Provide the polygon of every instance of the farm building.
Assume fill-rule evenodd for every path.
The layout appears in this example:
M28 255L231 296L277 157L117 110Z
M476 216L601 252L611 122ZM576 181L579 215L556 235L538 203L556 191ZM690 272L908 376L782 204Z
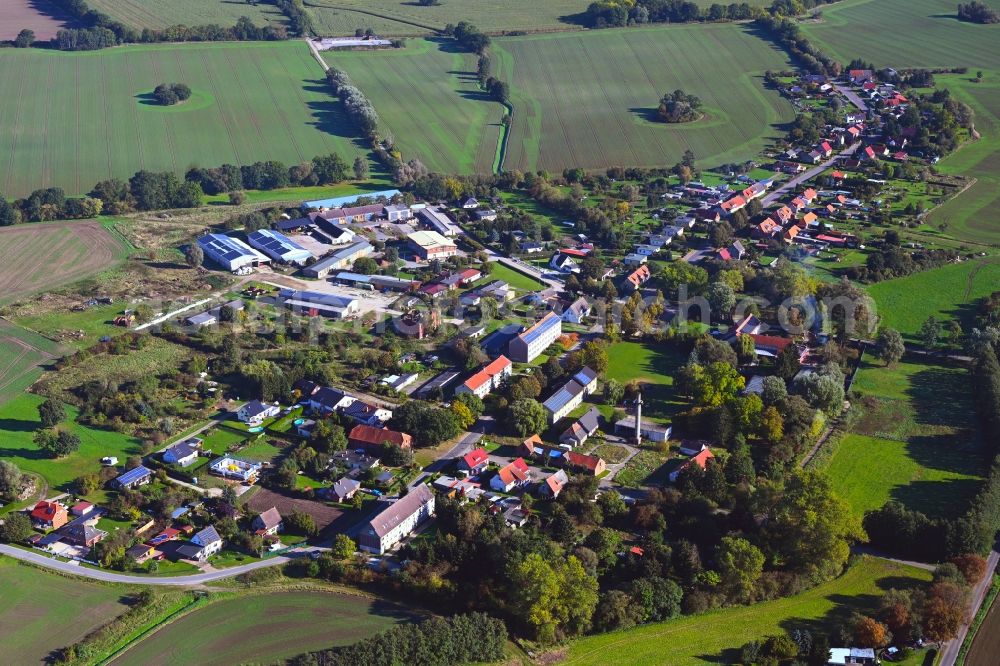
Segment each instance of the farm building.
M512 371L511 361L503 355L486 365L456 389L455 394L470 393L480 398L484 397L503 382L504 378L510 376Z
M313 258L313 254L290 239L280 232L269 229L262 229L248 233L248 241L251 246L259 250L276 261L292 264L304 264Z
M436 231L430 231L420 230L407 235L408 241L415 254L421 258L428 261L437 258L446 258L458 254L457 245L443 235Z
M270 263L270 259L260 252L252 248L242 241L223 234L207 234L196 241L206 257L227 270L234 271L248 267L255 267L263 264Z
M235 312L242 312L245 308L245 303L240 299L236 299L222 305L217 306L198 314L194 315L184 320L187 325L202 327L213 325L219 322L222 307L227 306Z
M343 319L355 316L360 313L360 307L358 299L344 296L307 291L299 291L288 289L282 289L279 294L285 306L290 308L297 313L312 316L322 316L337 319Z
M325 279L331 272L348 268L359 258L370 256L375 249L366 241L358 241L335 251L328 256L314 263L303 270L305 276L318 279Z
M261 463L257 462L251 462L228 456L224 456L211 463L210 470L212 473L227 479L237 480L246 483L251 484L255 482L262 467Z
M513 361L523 363L530 363L549 347L562 334L561 319L557 314L550 312L528 329L510 341L508 349L508 353Z
M665 441L670 438L671 432L671 428L644 420L641 425L640 432L640 436L653 442L660 442ZM634 415L630 415L621 419L615 423L615 434L622 435L634 435L636 426L636 420Z
M419 220L424 226L445 237L452 237L458 235L461 231L459 227L445 214L437 209L428 207L418 211L417 216Z
M411 280L389 276L360 274L347 271L342 271L329 278L333 281L348 286L360 288L370 288L384 291L388 290L404 292L416 290L422 283L418 280Z
M113 481L113 485L119 489L133 489L140 486L148 484L152 481L153 471L141 465L126 472L118 477Z
M408 206L401 204L386 205L383 212L390 222L398 222L408 220L412 218L413 214L411 210Z
M363 550L377 554L382 554L393 547L425 521L433 515L435 506L435 495L426 485L421 484L410 490L408 494L393 503L374 517L358 534L358 546Z
M354 203L360 198L365 197L390 199L400 194L399 189L390 189L386 190L373 192L359 192L355 194L346 196L317 200L305 201L302 205L302 209L307 210L325 210L343 207L350 203Z

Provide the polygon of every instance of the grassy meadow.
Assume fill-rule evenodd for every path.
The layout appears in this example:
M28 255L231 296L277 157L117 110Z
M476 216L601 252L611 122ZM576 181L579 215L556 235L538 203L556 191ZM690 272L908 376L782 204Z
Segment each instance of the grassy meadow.
M633 381L637 381L643 384L644 416L663 421L684 406L674 393L674 375L685 361L682 355L674 348L660 344L633 342L619 342L608 346L608 368L605 374L606 378L616 380L624 384Z
M943 322L957 318L968 331L974 321L976 300L1000 289L1000 261L993 258L948 265L900 278L885 281L868 286L867 290L875 301L882 326L895 328L910 340L915 340L921 326L930 315Z
M73 644L95 629L126 611L128 607L122 602L125 588L91 583L21 564L10 558L0 556L0 587L4 591L0 596L0 642L3 646L5 664L33 664L46 663L52 651Z
M69 194L86 193L97 181L111 177L128 177L140 169L183 172L194 165L212 167L225 163L241 164L274 159L293 164L336 151L349 162L367 152L327 88L320 68L301 41L267 43L236 43L130 46L96 52L74 53L29 49L6 49L0 56L0 89L12 92L0 98L0 152L5 156L0 171L0 191L9 196L22 196L39 187L60 186ZM161 82L185 82L193 89L191 100L165 108L151 102L151 91Z
M933 364L908 358L888 369L873 359L864 362L853 387L855 408L861 412L850 433L841 440L826 465L826 470L838 491L859 515L883 505L891 498L933 517L952 517L962 514L978 489L985 472L976 429L968 372L965 368Z
M507 266L498 262L493 262L491 271L489 275L484 277L477 285L483 285L495 280L502 280L510 284L519 296L523 296L531 292L538 291L544 289L546 285L528 275Z
M413 616L390 604L359 597L320 592L297 591L245 596L215 602L162 627L111 662L118 666L137 664L154 666L180 663L223 664L282 661L302 652L353 643L388 628L394 623L411 620Z
M0 318L0 404L12 399L32 385L42 374L44 365L58 357L61 353L58 345L38 334L16 326Z
M785 54L749 32L744 26L729 24L659 26L495 39L493 50L499 77L510 82L515 111L505 168L527 170L572 167L597 168L611 165L660 166L676 163L687 148L693 151L701 167L752 159L779 132L776 125L793 119L792 107L775 92L763 88L763 71L790 66ZM692 123L668 125L653 120L660 96L678 88L702 98L704 117Z
M668 663L672 666L702 666L708 663L738 663L740 647L749 640L782 633L798 627L827 632L837 624L847 620L854 611L869 612L877 608L879 598L890 588L905 589L916 587L930 580L930 572L870 557L863 557L840 577L798 595L748 606L733 607L632 629L587 637L571 642L562 664L577 666L590 665L610 666L640 664Z
M955 97L969 104L975 112L977 130L982 134L982 139L962 147L935 166L943 173L970 175L978 180L965 193L946 203L929 216L932 226L947 225L944 233L964 241L988 244L1000 243L1000 87L1000 50L996 46L998 38L996 27L957 21L955 3L949 0L847 0L823 9L823 21L803 23L804 34L825 52L845 63L856 57L864 58L879 67L969 67L968 74L935 75L937 87L947 87ZM978 83L973 79L978 71L984 71L983 80ZM1000 9L1000 0L987 0L987 4Z

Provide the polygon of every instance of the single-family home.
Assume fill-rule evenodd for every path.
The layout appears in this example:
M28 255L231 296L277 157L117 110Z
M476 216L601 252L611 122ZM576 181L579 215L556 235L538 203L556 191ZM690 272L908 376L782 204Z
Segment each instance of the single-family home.
M804 361L808 353L808 349L794 344L794 341L790 338L757 334L749 334L754 341L756 355L767 357L776 357L781 353L790 345L794 345L797 350L800 362Z
M153 471L141 465L123 473L112 482L117 489L132 489L150 483L153 477Z
M212 462L209 467L209 471L214 474L224 478L239 481L248 484L253 484L259 475L262 465L260 462L243 460L230 456L224 456Z
M651 277L650 269L648 265L640 265L626 275L622 282L623 290L630 291L636 291L642 287Z
M208 526L195 534L189 542L178 547L176 552L181 558L198 561L205 561L220 551L223 546L223 541L214 526Z
M49 501L43 500L36 503L30 514L31 521L36 528L51 530L59 529L68 522L68 512L66 507L57 501Z
M349 446L353 449L376 450L384 443L388 443L403 449L412 449L413 440L410 434L364 424L360 424L352 428L348 437Z
M360 400L356 400L340 410L341 415L351 419L357 423L371 426L380 427L392 418L392 411L386 408L380 407Z
M473 215L476 220L481 222L484 221L493 221L497 219L498 215L496 210L492 209L485 209L481 210L477 210L473 212Z
M272 507L257 516L253 521L252 526L257 536L271 536L275 535L283 529L283 521L279 511L276 507Z
M186 467L192 464L198 459L202 443L202 440L197 438L190 438L185 440L171 445L166 448L162 455L163 461L168 464L176 465L182 467Z
M555 270L565 274L581 272L574 258L560 252L556 252L549 261L549 266Z
M694 456L709 448L709 444L706 440L687 439L682 440L678 450L683 455L690 457Z
M328 488L324 494L330 499L337 502L346 502L352 499L361 487L360 481L347 477L342 477Z
M474 197L470 197L466 199L461 203L463 209L474 209L478 208L479 204L478 200Z
M590 316L591 312L591 307L589 302L585 297L580 297L571 303L562 313L562 321L568 323L579 325L583 324L586 318Z
M237 412L237 417L241 422L253 427L261 425L264 420L277 416L280 412L280 407L276 405L263 403L259 400L252 400L239 408Z
M756 234L762 237L770 237L781 231L781 225L771 218L768 217L756 226L754 230Z
M309 406L311 411L315 414L329 414L346 407L355 401L355 398L340 390L328 387L322 387L309 397Z
M669 481L674 484L682 473L693 465L696 465L702 469L706 469L707 461L715 457L711 450L707 448L697 454L691 457L669 474Z
M509 492L530 482L530 471L526 462L522 458L518 458L500 469L497 473L490 481L490 487L499 492Z
M397 500L374 517L359 531L357 539L359 547L363 550L381 555L393 547L434 514L435 494L425 485L421 484L409 491L407 495Z
M560 435L560 443L568 445L574 448L580 447L584 443L599 429L601 417L600 413L596 407L591 407L587 412L571 425Z
M77 520L62 529L61 534L64 541L73 545L86 548L91 548L97 543L101 541L107 536L107 532L97 528L89 522L84 520Z
M139 544L130 548L126 552L126 556L137 564L142 564L151 559L158 559L162 558L162 553L149 544Z
M459 470L465 472L470 476L474 476L484 471L487 467L489 463L489 457L486 451L480 447L469 452L460 457L457 464Z
M570 467L577 470L583 471L593 476L598 476L606 471L606 463L600 456L588 455L570 451L564 454L563 458L566 464Z
M830 649L829 659L827 662L827 666L874 666L877 662L874 649L870 648L840 648L834 647Z
M626 255L622 260L624 265L632 267L640 266L646 264L648 260L648 256L633 252Z
M540 496L551 499L556 499L559 495L564 487L569 481L568 476L564 470L559 470L544 479L540 485L538 491Z

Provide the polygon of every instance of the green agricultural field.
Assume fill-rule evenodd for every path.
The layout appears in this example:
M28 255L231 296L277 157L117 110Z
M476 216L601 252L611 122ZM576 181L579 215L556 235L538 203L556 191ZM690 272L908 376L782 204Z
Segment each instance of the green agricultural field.
M51 491L67 491L73 480L82 475L100 470L100 459L105 456L117 456L122 463L128 456L140 454L140 443L131 437L109 430L98 430L75 423L79 410L67 405L67 419L62 426L80 437L81 445L78 451L68 456L56 459L45 457L32 440L35 431L41 427L37 408L44 398L25 393L0 405L0 429L3 433L0 443L0 458L13 462L23 471L34 473L44 478Z
M680 410L684 406L674 393L674 376L685 360L675 348L661 344L630 342L618 342L608 347L608 368L605 374L608 379L614 379L624 384L635 380L643 383L644 415L655 418L665 418Z
M838 443L825 468L838 491L858 514L880 507L892 498L936 518L961 515L978 489L984 472L975 423L968 371L961 367L941 366L907 359L888 369L875 360L864 362L854 384L855 406L861 413L850 433Z
M0 154L6 156L0 170L0 191L9 196L22 196L39 187L60 186L71 194L87 192L100 179L131 176L136 170L170 170L181 174L193 165L214 166L224 163L240 164L273 159L293 164L336 151L350 163L358 155L367 153L325 83L321 69L301 41L288 42L126 46L97 52L75 53L28 49L6 49L0 56L0 88L12 93L0 97ZM166 81L187 83L194 91L191 99L173 107L159 107L148 98L155 85Z
M928 221L935 227L945 223L945 233L961 240L990 244L1000 242L1000 91L1000 49L995 48L998 36L995 26L959 22L956 17L956 3L949 0L848 0L823 9L823 21L803 24L805 35L824 51L845 63L856 57L862 57L880 67L969 67L969 74L935 76L938 87L948 87L957 98L969 104L976 113L976 128L983 135L979 141L965 146L936 165L942 173L970 175L978 180L970 189L932 213ZM984 71L983 82L975 83L974 77L977 71ZM1000 0L987 0L987 4L1000 9Z
M75 643L94 630L126 611L128 607L122 601L124 588L91 583L20 564L11 558L0 557L0 632L0 642L3 646L5 664L37 664L46 662L52 651Z
M52 361L60 355L58 345L40 335L16 326L0 318L0 405L11 399L32 385L41 375L43 371L42 366Z
M940 321L958 319L967 330L973 324L975 313L975 300L1000 289L1000 262L994 258L949 265L900 278L885 281L868 286L868 292L875 301L881 325L899 330L906 337L914 339L921 326L928 317L933 315Z
M405 159L418 158L432 171L470 173L491 171L496 153L503 107L492 101L479 89L476 77L476 57L471 54L454 52L444 40L413 40L403 49L325 53L324 58L330 65L344 70L372 101L384 124L392 133Z
M662 26L496 39L493 48L500 78L511 82L514 117L505 168L527 170L572 167L597 168L611 165L660 166L676 163L686 149L692 150L703 168L753 158L779 131L776 125L793 119L792 107L775 92L763 88L763 71L790 66L785 54L752 35L744 26L728 24ZM702 99L705 117L690 124L668 125L652 120L661 95L679 88Z
M931 580L931 572L865 556L839 578L792 597L746 606L733 607L623 631L587 637L571 643L562 664L580 666L591 664L605 666L662 663L668 653L670 666L702 666L708 663L739 663L738 649L747 641L801 627L825 633L848 619L854 611L871 612L877 608L878 599L889 588L903 589L916 587Z
M125 652L111 663L120 666L139 664L154 666L179 663L226 664L253 662L266 663L281 661L300 653L355 642L388 628L394 623L412 620L413 616L390 604L359 597L329 593L300 591L245 596L215 602L163 627Z
M241 16L249 17L256 25L274 24L285 25L288 19L272 2L247 2L227 0L170 0L166 2L159 0L88 0L89 7L100 11L129 26L139 29L145 28L160 29L180 24L191 26L214 24L232 27Z

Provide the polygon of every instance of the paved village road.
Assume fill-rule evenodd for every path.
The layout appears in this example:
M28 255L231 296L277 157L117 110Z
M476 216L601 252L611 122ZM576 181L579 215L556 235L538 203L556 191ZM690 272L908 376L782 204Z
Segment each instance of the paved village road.
M855 143L840 153L834 155L823 163L804 172L783 183L773 191L766 195L761 200L763 207L767 207L792 190L802 183L812 179L831 166L842 157L847 157L854 154L861 144Z
M960 628L956 638L945 644L941 651L941 657L938 662L939 666L953 666L956 662L961 646L967 636L972 620L982 604L990 584L993 579L993 574L1000 559L1000 553L994 548L987 559L986 572L982 580L972 590L972 606L969 614Z
M195 586L236 576L253 570L281 565L289 561L289 557L281 556L221 570L198 574L158 577L129 575L85 567L73 562L65 562L31 551L27 551L5 544L0 544L0 554L12 557L19 560L65 573L106 582L129 584L163 586Z

